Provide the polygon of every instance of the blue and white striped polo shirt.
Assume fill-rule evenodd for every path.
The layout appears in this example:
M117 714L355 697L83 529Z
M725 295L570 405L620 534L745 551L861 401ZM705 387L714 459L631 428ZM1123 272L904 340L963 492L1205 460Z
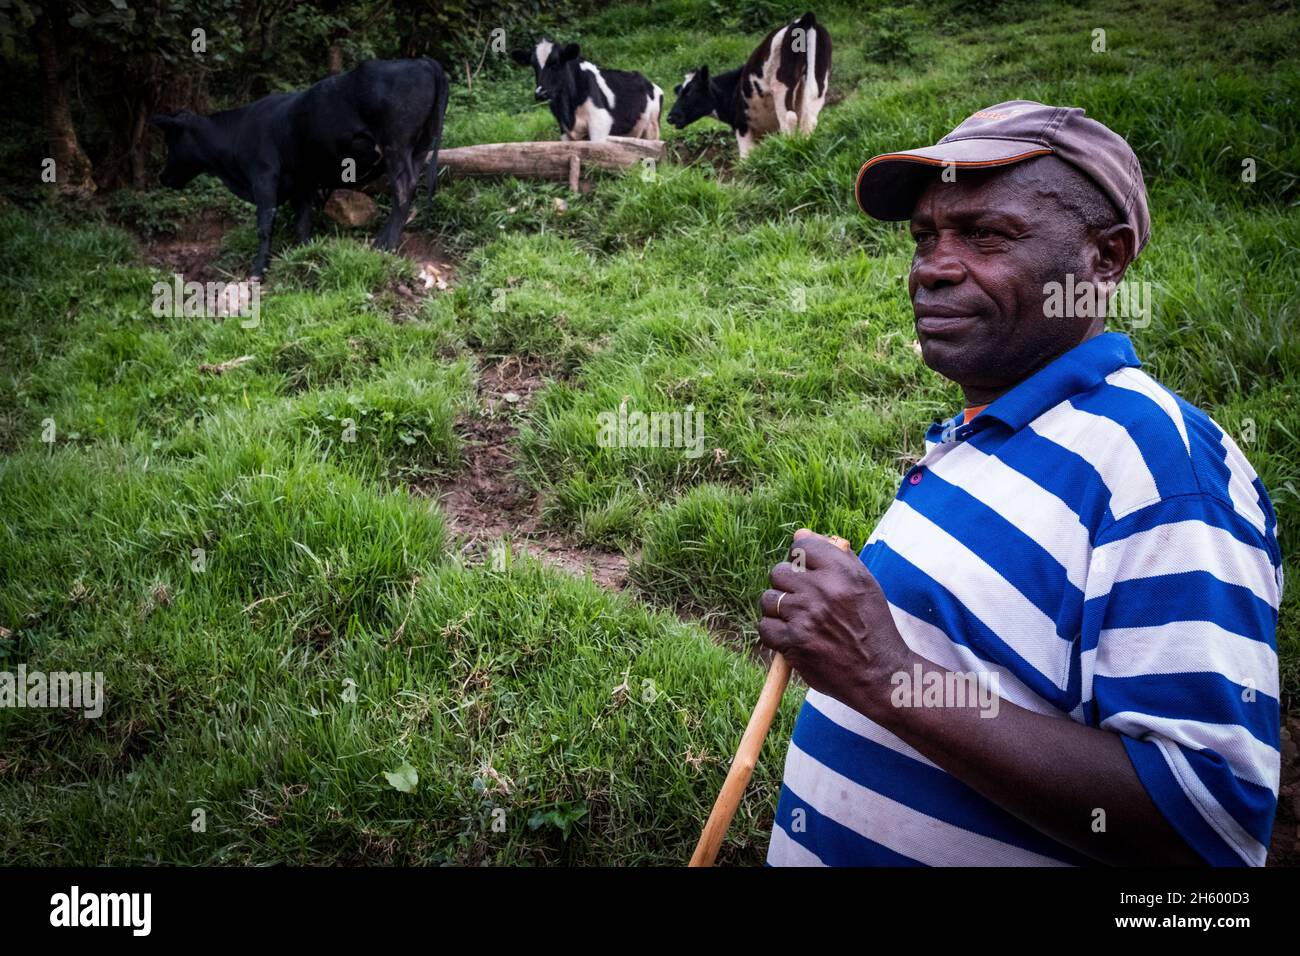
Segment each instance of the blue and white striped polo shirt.
M925 456L905 475L895 499L860 554L887 597L897 627L912 651L954 672L995 674L999 696L1027 709L1119 732L1144 786L1164 816L1205 860L1216 865L1264 864L1276 806L1280 771L1279 677L1275 630L1283 577L1274 510L1262 484L1236 444L1210 418L1146 376L1125 335L1106 332L1077 346L1002 396L966 425L959 416L928 431ZM773 865L1052 865L1089 863L1087 859L1003 811L870 719L822 693L808 692L789 746L768 860Z

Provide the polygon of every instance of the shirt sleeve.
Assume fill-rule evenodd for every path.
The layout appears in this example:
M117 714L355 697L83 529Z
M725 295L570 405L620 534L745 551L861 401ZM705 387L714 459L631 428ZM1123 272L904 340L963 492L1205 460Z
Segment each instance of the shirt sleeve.
M1276 808L1280 781L1280 683L1275 631L1282 586L1280 555L1272 530L1256 526L1225 503L1199 494L1158 502L1122 518L1098 535L1089 565L1081 642L1084 712L1089 723L1119 733L1143 785L1163 815L1195 851L1212 865L1264 865Z

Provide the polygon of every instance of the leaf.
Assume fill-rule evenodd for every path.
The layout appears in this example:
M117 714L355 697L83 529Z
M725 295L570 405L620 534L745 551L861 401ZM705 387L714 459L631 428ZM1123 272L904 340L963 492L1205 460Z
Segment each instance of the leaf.
M384 776L392 787L400 792L407 793L413 793L416 789L418 782L418 774L415 768L408 763L404 763L394 771L385 771Z
M564 841L569 838L573 824L587 815L588 806L585 800L573 804L556 806L554 809L534 812L527 822L530 829L535 830L548 825L552 826L560 830Z

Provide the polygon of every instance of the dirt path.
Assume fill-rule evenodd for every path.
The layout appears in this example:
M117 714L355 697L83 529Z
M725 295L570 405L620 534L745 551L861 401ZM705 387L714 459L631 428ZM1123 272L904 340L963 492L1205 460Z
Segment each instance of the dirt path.
M514 553L524 552L580 578L590 574L596 584L616 592L627 586L629 560L622 554L586 547L542 528L543 498L516 476L518 465L514 450L518 421L527 409L535 392L545 384L539 366L514 355L502 357L480 356L480 372L477 385L479 407L460 421L457 429L463 440L464 464L456 476L440 485L417 489L441 501L451 533L461 541L461 552L484 561L493 560L492 549L503 537L509 537Z
M220 271L216 265L222 237L235 223L219 211L205 211L188 222L173 236L141 240L142 256L150 265L170 273L180 273L185 280L202 282L227 280L231 278Z

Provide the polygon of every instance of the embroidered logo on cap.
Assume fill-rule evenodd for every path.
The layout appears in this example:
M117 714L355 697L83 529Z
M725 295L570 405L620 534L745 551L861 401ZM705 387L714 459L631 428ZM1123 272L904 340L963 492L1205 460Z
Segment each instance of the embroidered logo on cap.
M1000 110L995 110L989 109L977 111L970 116L966 122L976 119L980 119L997 120L1004 119L1029 111L1029 107L1019 107Z

